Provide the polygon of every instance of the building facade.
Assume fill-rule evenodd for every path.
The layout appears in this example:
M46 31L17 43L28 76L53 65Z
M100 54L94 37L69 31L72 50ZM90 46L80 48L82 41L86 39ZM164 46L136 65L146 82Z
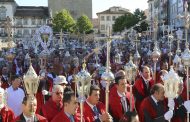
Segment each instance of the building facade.
M9 32L11 33L11 36L14 40L15 41L24 39L29 38L31 38L33 34L34 34L36 29L43 25L46 25L48 21L50 16L48 7L42 7L24 6L20 6L13 0L0 0L0 41L5 42L7 39L8 33L7 28L9 28ZM7 18L11 19L10 20L8 23Z
M110 7L109 9L102 12L97 13L98 18L99 26L98 30L101 36L106 36L107 34L107 33L108 28L109 26L112 31L112 27L115 22L116 19L121 16L127 13L129 13L129 10L124 8L118 7L113 6L115 7Z
M61 11L63 9L65 9L69 11L71 15L75 20L80 17L80 16L84 14L88 16L90 20L91 18L92 20L92 0L48 0L48 7L51 9L53 17L56 14L54 13Z

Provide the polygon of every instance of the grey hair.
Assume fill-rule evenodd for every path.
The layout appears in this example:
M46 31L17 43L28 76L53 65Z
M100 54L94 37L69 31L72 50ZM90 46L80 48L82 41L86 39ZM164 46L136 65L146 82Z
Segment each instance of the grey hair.
M64 91L63 86L59 85L53 85L52 92L55 92L59 90L63 92Z

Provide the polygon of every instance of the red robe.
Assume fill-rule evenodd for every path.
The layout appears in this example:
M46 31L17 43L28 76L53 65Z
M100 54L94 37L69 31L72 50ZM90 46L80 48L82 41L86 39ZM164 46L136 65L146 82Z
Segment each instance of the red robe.
M40 115L36 114L35 114L34 118L34 122L48 122L47 119ZM26 121L22 113L21 115L16 118L15 121L16 122L25 122Z
M16 122L14 121L15 117L13 112L10 108L6 107L3 107L0 112L2 112L0 114L2 118L2 121L0 122Z
M51 122L71 122L69 118L65 113L62 109L62 111L60 113L55 116ZM80 116L78 112L74 117L75 122L80 122Z
M10 85L8 82L10 81L6 80L2 75L1 81L2 85L1 83L1 88L5 89L9 87Z
M143 100L145 98L150 95L150 89L154 84L154 82L152 78L149 82L149 87L148 89L144 88L147 86L145 86L145 82L141 76L140 78L138 78L135 82L133 86L133 94L136 100L135 103L135 107L139 115L139 110L141 103Z
M139 110L140 112L139 116L140 120L140 122L165 122L164 116L163 116L167 110L165 101L163 101L159 102L156 106L156 104L150 96L147 97L143 100Z
M121 97L118 95L116 86L113 86L110 91L109 103L110 111L111 114L115 121L119 121L119 120L124 114L124 113L121 101ZM129 104L130 97L130 93L128 92L126 92L126 99L128 107L129 109L130 102ZM134 109L134 97L132 97L132 109Z
M83 114L85 122L95 122L95 115L92 109L87 103L86 101L84 104L84 109ZM101 102L99 102L96 106L98 110L99 114L105 113L105 107L103 103Z
M48 122L50 122L60 111L61 113L61 111L63 107L62 101L61 103L60 101L60 105L59 109L58 107L54 101L53 101L51 97L42 107L41 111L42 113L42 117L43 115L46 119L47 117Z

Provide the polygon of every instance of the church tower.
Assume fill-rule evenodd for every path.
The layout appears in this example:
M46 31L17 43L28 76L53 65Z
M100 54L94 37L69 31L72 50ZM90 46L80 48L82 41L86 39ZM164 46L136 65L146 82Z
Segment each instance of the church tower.
M68 10L74 19L76 19L82 15L84 14L88 16L90 20L91 18L92 20L92 0L48 0L48 7L51 9L53 17L56 14L54 13L61 11L63 9L64 9Z

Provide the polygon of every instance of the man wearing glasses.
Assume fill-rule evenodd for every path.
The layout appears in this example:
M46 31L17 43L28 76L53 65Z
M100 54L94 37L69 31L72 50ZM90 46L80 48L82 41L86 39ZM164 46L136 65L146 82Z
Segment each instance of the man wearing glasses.
M52 90L51 97L42 107L41 111L42 115L43 116L50 122L55 116L56 115L62 110L63 106L62 100L63 98L63 92L64 90L62 86L60 85L54 85Z

